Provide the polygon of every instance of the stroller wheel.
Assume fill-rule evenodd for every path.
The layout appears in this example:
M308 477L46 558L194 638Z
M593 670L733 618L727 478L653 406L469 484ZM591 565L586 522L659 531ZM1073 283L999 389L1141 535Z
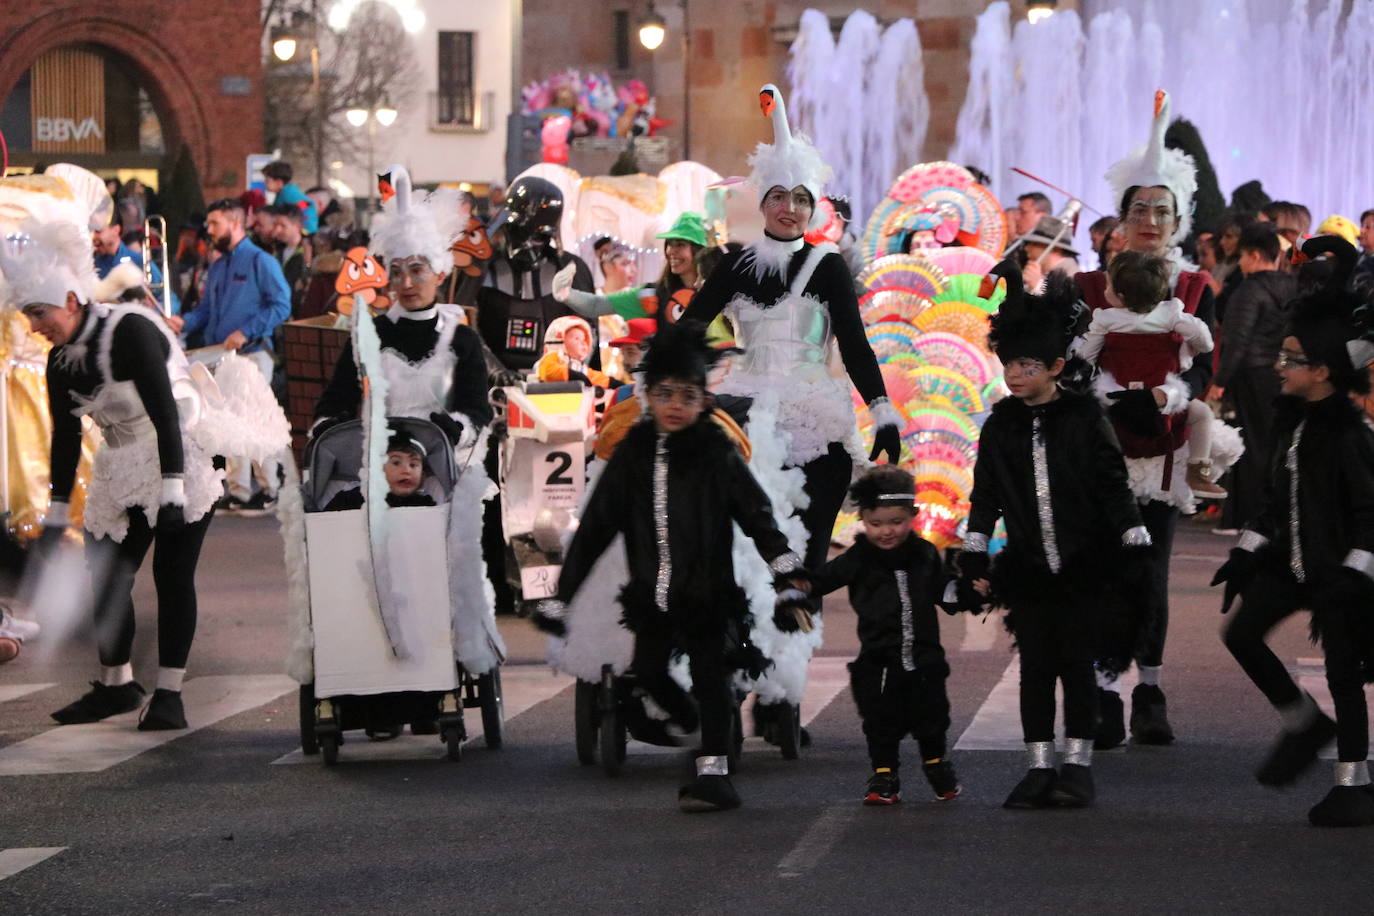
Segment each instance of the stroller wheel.
M466 737L463 725L459 723L446 725L441 729L441 739L446 745L446 751L448 759L455 762L462 761L462 746Z
M597 696L599 685L579 680L575 684L575 736L577 757L580 765L588 766L596 763L599 715Z
M339 749L343 739L340 733L334 730L317 733L318 747L322 754L324 764L331 767L337 764L339 757Z
M487 748L493 750L500 749L503 744L504 716L502 688L499 668L495 668L490 672L480 676L477 681L477 689L479 696L484 738Z
M307 756L314 755L320 752L320 745L315 732L315 721L316 701L312 684L301 684L299 688L299 733L302 752Z
M738 703L734 708L732 715L732 730L729 759L729 772L733 774L738 772L742 755L744 740L742 716Z
M627 733L616 694L615 676L608 665L603 667L602 680L597 690L600 715L599 723L601 763L607 775L613 777L621 775L626 756Z

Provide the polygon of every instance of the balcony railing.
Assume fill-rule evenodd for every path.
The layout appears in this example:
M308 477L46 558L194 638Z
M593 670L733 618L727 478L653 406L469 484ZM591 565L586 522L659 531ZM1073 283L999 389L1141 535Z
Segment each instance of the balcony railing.
M459 93L441 93L429 92L429 118L430 130L434 132L483 133L492 129L495 112L495 91L469 94Z

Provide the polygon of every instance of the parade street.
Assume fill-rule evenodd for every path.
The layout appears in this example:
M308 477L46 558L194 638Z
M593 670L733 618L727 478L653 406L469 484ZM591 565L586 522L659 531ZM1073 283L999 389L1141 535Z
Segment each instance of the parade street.
M1016 702L1016 662L998 621L962 616L941 621L951 667L952 746L964 793L951 803L930 802L912 744L905 743L904 803L891 809L859 804L869 771L844 669L855 645L852 615L839 594L826 613L827 644L813 664L803 716L813 741L795 762L750 737L736 783L745 804L739 811L692 818L677 811L676 788L688 775L690 753L632 744L622 777L577 764L573 743L573 685L541 664L543 640L525 620L502 618L511 657L503 670L507 724L505 748L487 751L473 710L465 758L451 763L434 735L379 743L350 732L336 768L299 752L295 685L283 675L285 575L274 521L224 518L214 522L200 570L200 630L186 685L189 732L137 732L133 713L96 725L54 727L47 714L84 690L94 650L35 641L0 673L0 913L686 912L1308 912L1361 911L1374 887L1365 867L1374 842L1368 831L1314 830L1304 818L1331 778L1325 761L1288 793L1263 790L1250 774L1276 729L1275 717L1217 639L1219 595L1204 586L1229 543L1185 521L1173 557L1174 611L1166 678L1178 741L1173 747L1131 747L1097 755L1098 802L1091 810L1014 812L1000 806L1024 765ZM1323 705L1328 705L1320 658L1296 618L1276 634L1275 648ZM153 602L142 579L135 671L151 671Z

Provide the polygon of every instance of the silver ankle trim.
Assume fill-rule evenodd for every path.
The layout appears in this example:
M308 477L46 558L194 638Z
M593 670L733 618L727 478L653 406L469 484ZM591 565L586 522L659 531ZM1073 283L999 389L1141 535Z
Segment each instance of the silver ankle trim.
M1065 752L1063 759L1063 763L1090 767L1093 748L1093 739L1075 738L1067 738Z
M1052 769L1054 765L1054 742L1026 742L1030 769Z
M1371 781L1367 761L1359 761L1357 762L1337 762L1334 767L1335 785L1343 787L1356 787L1369 785Z
M723 755L718 756L702 756L695 759L697 776L728 776L728 757Z

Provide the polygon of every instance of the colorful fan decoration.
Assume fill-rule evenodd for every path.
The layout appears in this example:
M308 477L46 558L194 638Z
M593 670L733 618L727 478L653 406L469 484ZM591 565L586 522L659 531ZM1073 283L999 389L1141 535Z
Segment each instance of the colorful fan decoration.
M958 372L940 366L928 365L910 371L913 379L920 390L928 397L943 398L960 410L972 414L981 413L985 408L981 394L981 385L976 385L967 377Z
M896 289L911 290L924 297L933 300L944 292L947 286L947 279L942 271L927 259L917 256L897 254L880 258L865 267L856 279L869 293L885 289Z
M956 335L986 351L986 341L989 330L988 313L976 306L961 302L945 302L932 305L920 313L914 320L916 327L925 333L944 333Z
M866 326L882 321L894 320L908 322L915 322L919 315L931 306L930 300L911 289L901 289L883 288L866 294L861 304L861 316Z
M964 246L933 249L921 253L943 271L945 275L951 277L962 274L974 275L980 278L988 274L998 262L996 258L981 249Z
M866 331L870 344L879 360L883 360L894 355L916 352L916 338L921 334L912 324L896 321L884 321L868 327Z
M917 164L899 176L888 191L887 198L876 207L863 233L862 244L866 258L871 261L886 254L900 253L905 236L899 229L912 212L938 207L957 214L959 219L958 241L960 245L980 249L995 258L1000 256L1008 241L1008 232L1004 214L998 201L986 188L976 182L971 172L956 164L944 161Z
M980 390L1000 374L994 368L991 361L982 349L964 338L947 332L930 332L921 334L914 341L917 356L930 366L939 366L959 374Z
M961 434L945 430L924 429L915 431L904 437L904 443L914 456L922 454L928 449L936 456L956 453L962 455L965 464L971 467L977 456L977 441Z
M937 304L947 302L961 302L975 305L989 313L995 312L1005 296L1004 286L998 285L989 299L981 299L979 295L982 277L968 274L961 274L947 279L945 288L939 293L931 297L932 302Z

